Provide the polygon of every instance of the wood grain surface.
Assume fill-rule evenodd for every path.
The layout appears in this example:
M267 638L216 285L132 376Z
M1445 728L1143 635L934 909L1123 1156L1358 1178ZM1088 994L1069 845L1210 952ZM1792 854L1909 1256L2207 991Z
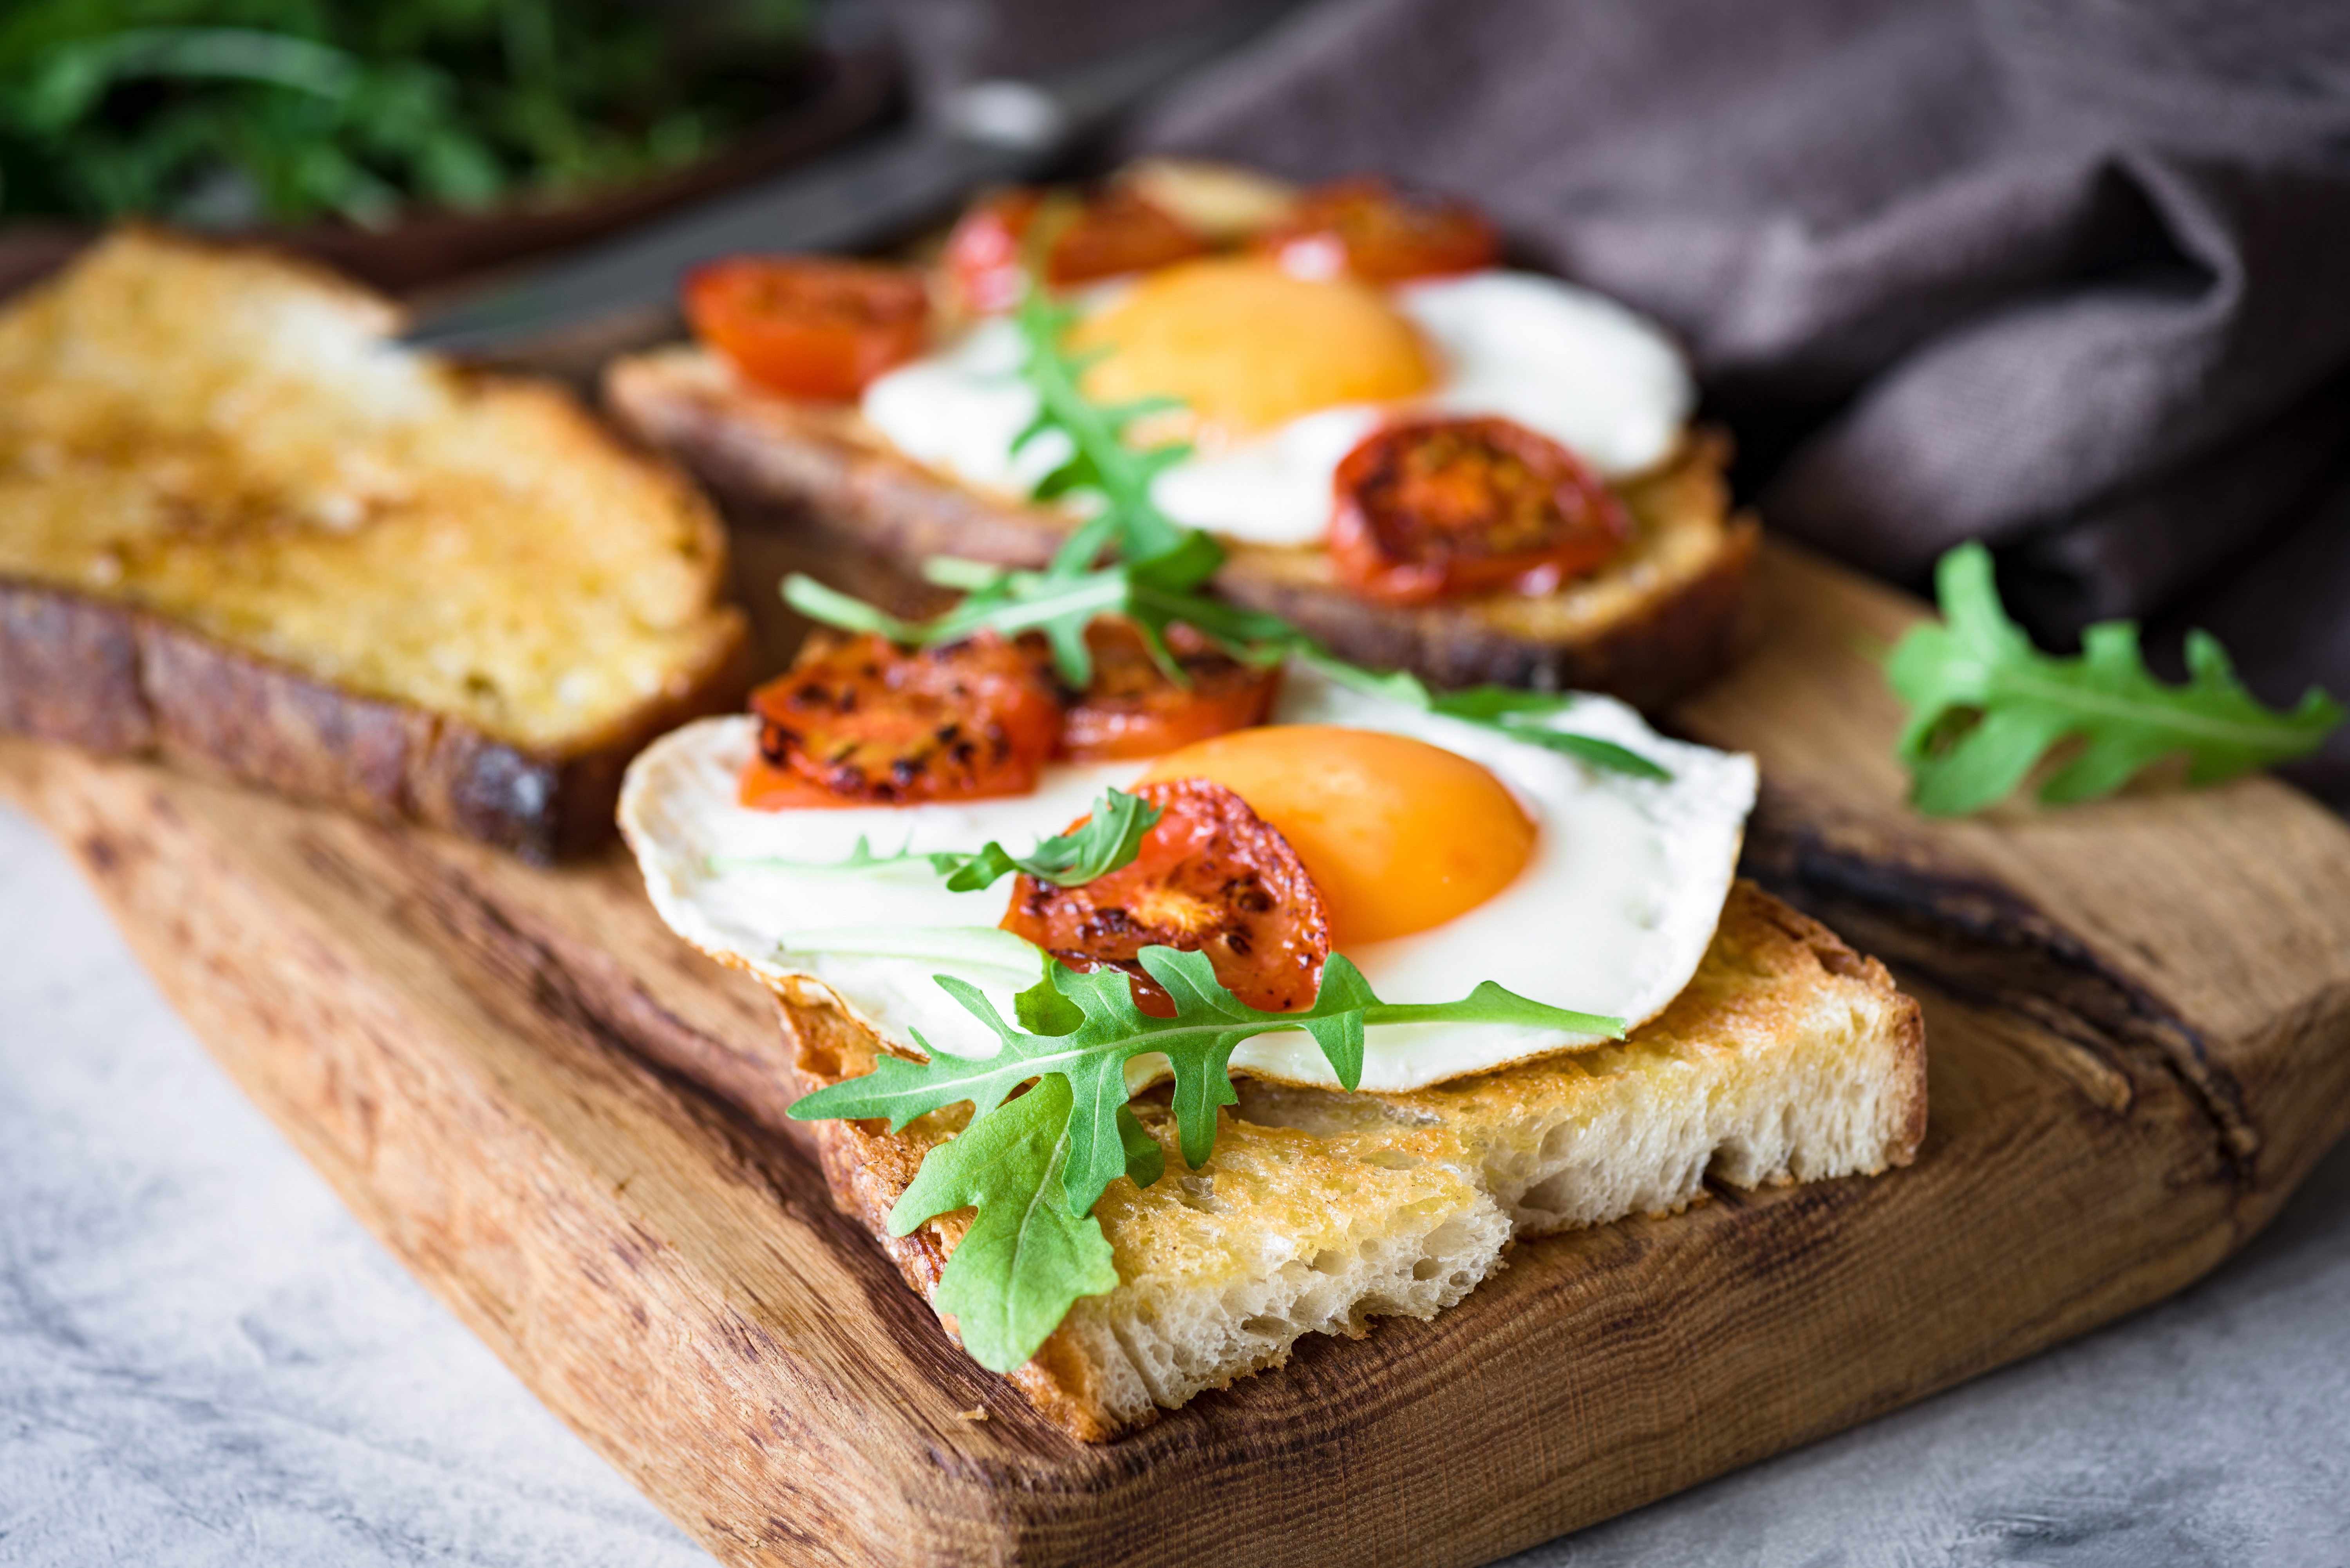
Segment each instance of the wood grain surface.
M1114 1445L1077 1445L957 1352L879 1253L828 1206L819 1172L785 1127L779 1038L765 996L671 940L619 858L549 873L457 841L349 820L200 780L22 742L0 742L0 788L40 816L84 864L143 960L230 1072L392 1249L567 1421L723 1561L745 1563L1479 1563L1878 1414L2151 1303L2197 1278L2255 1231L2350 1120L2350 830L2303 797L2262 778L2193 795L2155 781L2106 804L1931 824L1900 807L1892 702L1858 649L1898 634L1914 605L1775 546L1764 558L1765 644L1738 673L1674 715L1690 734L1758 753L1767 779L1747 868L1884 958L1926 1006L1931 1078L1929 1137L1908 1172L1714 1199L1688 1212L1520 1245L1506 1270L1432 1324L1383 1319L1361 1343L1309 1339L1286 1368L1241 1381Z

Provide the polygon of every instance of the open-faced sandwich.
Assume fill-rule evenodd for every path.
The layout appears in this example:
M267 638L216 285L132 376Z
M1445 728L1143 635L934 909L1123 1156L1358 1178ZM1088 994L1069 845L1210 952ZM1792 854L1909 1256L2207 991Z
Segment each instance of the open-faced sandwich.
M741 717L698 722L654 744L630 768L620 816L658 911L682 938L774 990L836 1198L868 1226L971 1353L1077 1437L1097 1440L1284 1357L1304 1333L1360 1334L1377 1314L1431 1315L1471 1292L1516 1238L1687 1205L1713 1179L1743 1186L1877 1171L1910 1160L1925 1127L1920 1013L1877 963L1732 875L1756 781L1752 759L1660 737L1620 701L1482 686L1437 693L1409 674L1368 671L1283 618L1209 597L1222 549L1095 470L1086 528L1037 572L934 560L930 575L968 595L937 619L909 623L802 577L786 585L791 603L829 625ZM1073 392L1061 411L1080 425L1101 410Z
M117 234L0 313L0 728L120 754L154 755L382 817L448 828L540 858L608 839L622 765L647 738L687 717L735 706L749 682L743 618L725 603L726 541L708 506L685 480L616 441L557 387L470 375L392 344L400 315L386 299L277 255L132 230Z
M1147 161L1087 192L998 192L971 208L929 269L799 258L735 258L696 274L686 304L702 343L619 360L607 372L606 400L622 421L729 493L796 506L914 565L941 554L1016 566L1042 566L1088 514L1068 482L1072 458L1111 484L1144 489L1166 518L1214 535L1229 552L1213 588L1230 602L1282 615L1346 657L1450 686L1481 683L1600 691L1655 707L1718 670L1736 648L1756 529L1727 513L1721 438L1690 427L1693 384L1675 347L1659 327L1610 300L1549 276L1502 268L1494 227L1470 206L1361 178L1300 192L1236 170ZM1073 386L1109 413L1096 445L1057 422L1056 401ZM1024 267L1059 293L1055 314L1023 308Z

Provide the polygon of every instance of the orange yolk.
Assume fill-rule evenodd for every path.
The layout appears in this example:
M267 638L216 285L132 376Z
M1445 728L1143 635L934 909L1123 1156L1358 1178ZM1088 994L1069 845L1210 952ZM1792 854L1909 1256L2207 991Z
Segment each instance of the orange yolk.
M1144 781L1200 777L1225 784L1289 840L1322 892L1337 948L1410 934L1447 921L1492 898L1518 876L1532 854L1536 828L1504 786L1484 767L1455 753L1404 736L1328 726L1296 725L1247 728L1190 745L1159 759Z
M1081 323L1072 333L1072 348L1107 351L1086 377L1086 391L1097 400L1116 404L1154 396L1176 399L1206 424L1239 431L1263 430L1310 412L1347 403L1391 400L1419 394L1434 380L1430 359L1415 328L1377 292L1350 279L1312 280L1295 277L1266 259L1224 258L1181 263L1149 274L1118 302Z

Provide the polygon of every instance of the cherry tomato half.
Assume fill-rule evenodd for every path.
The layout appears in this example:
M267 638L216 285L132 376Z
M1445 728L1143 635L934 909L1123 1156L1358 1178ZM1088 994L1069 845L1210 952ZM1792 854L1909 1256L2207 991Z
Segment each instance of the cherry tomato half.
M684 310L698 338L728 358L744 377L772 390L795 397L833 400L853 399L876 377L921 352L928 330L929 301L921 274L910 269L824 258L740 256L695 268L685 282Z
M1403 422L1377 431L1350 452L1336 471L1328 544L1340 581L1365 597L1392 604L1418 604L1453 595L1509 588L1541 594L1606 562L1631 537L1631 523L1622 505L1580 462L1557 442L1503 418L1471 418Z
M1090 624L1086 637L1095 662L1094 678L1067 705L1061 739L1061 754L1077 761L1127 760L1157 756L1201 740L1263 722L1279 688L1280 666L1256 667L1228 656L1191 628L1179 623L1168 628L1167 647L1190 684L1173 682L1152 657L1139 628L1125 618L1104 616Z
M1142 969L1136 956L1146 946L1161 945L1206 953L1220 982L1248 1006L1286 1012L1312 1002L1330 946L1326 910L1309 874L1287 840L1228 788L1203 779L1187 778L1139 785L1132 792L1162 811L1129 865L1078 888L1062 888L1023 874L1016 881L1002 927L1042 947L1077 970L1117 967L1131 975L1137 1006L1156 1016L1172 1016L1172 999Z
M1065 225L1052 243L1045 265L1047 284L1061 286L1162 266L1207 253L1209 242L1136 192L1113 185L1071 202ZM1024 187L987 197L967 211L947 241L943 262L951 288L966 309L983 313L1003 311L1017 303L1026 236L1045 204L1046 192Z
M1405 194L1378 176L1358 176L1318 186L1301 194L1289 215L1257 239L1256 247L1275 256L1287 270L1305 277L1327 277L1345 273L1376 285L1471 271L1493 265L1499 255L1499 234L1488 217L1468 203L1452 198Z
M1025 794L1052 750L1060 722L1058 703L1028 659L1003 639L987 632L964 642L909 653L873 635L812 642L790 672L754 692L751 707L760 719L760 754L744 773L738 795L743 805L764 809L905 803Z

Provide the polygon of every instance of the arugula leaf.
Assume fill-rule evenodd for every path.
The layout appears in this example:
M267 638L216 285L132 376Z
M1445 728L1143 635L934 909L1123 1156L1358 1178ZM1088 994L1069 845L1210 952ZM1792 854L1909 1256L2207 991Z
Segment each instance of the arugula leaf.
M1594 736L1555 728L1547 721L1574 706L1578 699L1572 693L1547 693L1487 684L1436 694L1409 671L1372 672L1339 659L1302 636L1291 650L1314 668L1351 689L1456 719L1575 757L1593 766L1653 781L1669 782L1673 774L1651 759L1617 743Z
M1937 587L1944 622L1912 627L1887 658L1887 681L1912 710L1895 751L1912 774L1912 805L1928 815L1958 815L1982 809L2009 794L2060 740L2078 739L2082 749L2043 783L2039 798L2051 803L2076 802L2112 793L2156 759L2183 752L2191 759L2189 783L2210 784L2316 750L2345 718L2343 707L2313 687L2290 713L2267 709L2242 687L2217 640L2198 630L2187 639L2189 681L2177 687L2159 681L2145 665L2135 624L2113 620L2086 628L2082 654L2069 659L2043 653L2002 610L1988 550L1972 541L1946 554L1937 566Z
M1489 981L1454 1002L1398 1005L1380 1002L1350 960L1331 954L1314 1004L1295 1012L1268 1012L1248 1008L1218 982L1206 955L1149 946L1139 954L1142 967L1175 1001L1175 1016L1156 1018L1136 1007L1128 974L1112 967L1079 973L1055 961L1045 967L1050 986L1081 1015L1073 1027L1048 1034L1006 1023L981 991L952 976L939 975L936 981L999 1037L1004 1048L987 1058L959 1057L935 1051L916 1033L929 1061L883 1057L872 1074L821 1088L792 1107L795 1119L887 1117L894 1130L921 1114L966 1099L973 1105L974 1125L982 1124L1022 1084L1045 1075L1066 1078L1076 1096L1064 1181L1072 1212L1087 1212L1109 1181L1128 1168L1127 1146L1119 1136L1115 1114L1128 1100L1125 1063L1143 1054L1164 1053L1175 1075L1174 1106L1184 1158L1196 1168L1213 1152L1216 1107L1237 1101L1227 1073L1231 1054L1244 1040L1266 1033L1302 1029L1312 1034L1345 1086L1359 1083L1366 1026L1388 1023L1517 1023L1620 1038L1625 1021L1557 1009L1517 996Z
M1077 1299L1115 1290L1118 1278L1110 1247L1087 1206L1073 1210L1065 1199L1063 1172L1071 1150L1071 1087L1060 1077L1047 1077L999 1110L930 1152L889 1216L891 1234L902 1237L931 1219L970 1205L977 1210L971 1227L948 1258L935 1299L939 1311L953 1314L967 1351L982 1365L1001 1374L1014 1371L1055 1329ZM1128 1113L1135 1133L1157 1153L1157 1146Z
M1129 1106L1121 1106L1117 1112L1116 1122L1126 1160L1126 1174L1139 1189L1154 1184L1163 1176L1165 1169L1164 1151L1154 1137L1144 1128Z
M1177 550L1190 533L1165 517L1151 497L1150 487L1159 473L1191 456L1192 448L1179 441L1142 451L1128 443L1127 433L1137 420L1177 407L1170 400L1155 399L1122 405L1097 405L1080 388L1082 374L1099 356L1073 356L1063 342L1078 314L1075 307L1055 303L1033 285L1025 290L1013 317L1027 348L1022 374L1039 397L1038 412L1011 445L1014 455L1048 431L1060 431L1071 441L1074 455L1039 482L1035 495L1048 500L1079 491L1099 494L1104 508L1075 532L1057 553L1049 572L1058 578L1087 572L1107 548L1123 559L1148 559Z
M1111 786L1095 805L1087 819L1073 832L1040 840L1027 857L1014 857L997 841L990 840L978 851L899 852L885 856L873 853L867 836L860 835L847 857L840 862L806 862L774 857L711 857L709 864L713 872L759 867L811 872L863 873L926 862L951 891L982 891L1006 875L1020 871L1063 888L1083 886L1132 862L1143 837L1163 815L1159 807Z
M1113 787L1106 789L1085 823L1073 832L1041 840L1027 857L1014 857L993 840L968 857L946 880L950 891L972 891L985 888L1006 874L1020 871L1063 888L1081 887L1134 861L1143 837L1163 815L1159 807Z

